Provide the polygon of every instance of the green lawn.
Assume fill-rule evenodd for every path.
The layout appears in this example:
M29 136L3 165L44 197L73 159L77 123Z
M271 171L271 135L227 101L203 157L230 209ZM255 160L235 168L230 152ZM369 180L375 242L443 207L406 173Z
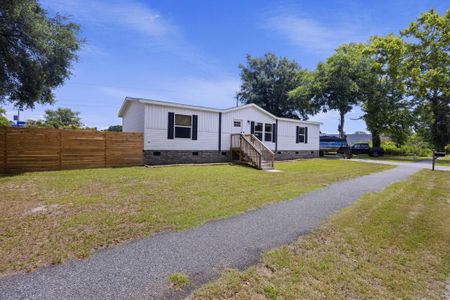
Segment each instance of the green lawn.
M96 169L30 173L13 176L0 176L0 274L23 270L29 270L42 265L60 263L68 258L86 258L94 250L120 242L144 237L157 232L169 230L184 230L214 219L223 218L263 206L269 203L289 199L339 180L385 170L388 166L342 161L333 161L317 159L276 164L277 169L285 171L280 173L269 173L247 167L228 165L200 166L186 166L151 168L138 167L134 168Z
M200 288L194 294L196 299L222 299L226 298L241 299L427 299L442 299L450 272L450 172L422 170L409 180L396 184L379 193L370 194L363 197L353 205L337 214L325 223L316 231L301 238L294 243L271 250L264 254L260 263L242 272L235 270L228 270L217 280Z

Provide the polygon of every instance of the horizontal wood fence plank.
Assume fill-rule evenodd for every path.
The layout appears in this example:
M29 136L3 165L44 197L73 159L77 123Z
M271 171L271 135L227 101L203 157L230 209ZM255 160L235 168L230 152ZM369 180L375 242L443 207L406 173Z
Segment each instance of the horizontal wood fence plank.
M102 132L77 130L64 130L45 128L22 128L0 127L0 173L15 172L89 168L133 166L143 165L143 133Z

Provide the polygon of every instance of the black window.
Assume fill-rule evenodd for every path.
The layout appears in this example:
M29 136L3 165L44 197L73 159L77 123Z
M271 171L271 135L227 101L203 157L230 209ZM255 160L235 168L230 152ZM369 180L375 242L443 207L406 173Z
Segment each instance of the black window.
M175 137L178 138L191 138L192 124L192 116L188 115L175 114Z
M298 143L305 143L305 127L298 127Z
M255 133L254 133L257 138L262 141L263 139L263 123L256 123L255 126Z
M267 124L266 122L265 127L264 141L272 142L273 127L272 124Z
M234 127L241 127L241 121L234 121Z

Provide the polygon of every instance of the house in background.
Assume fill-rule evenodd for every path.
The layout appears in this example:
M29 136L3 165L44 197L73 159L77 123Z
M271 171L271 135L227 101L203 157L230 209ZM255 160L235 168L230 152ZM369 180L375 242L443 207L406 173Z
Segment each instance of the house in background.
M225 109L219 109L146 99L126 97L119 112L122 122L124 132L144 132L144 163L150 165L185 163L201 163L226 162L236 159L246 161L259 168L269 165L271 159L282 160L319 157L319 147L320 123L316 122L282 118L273 115L255 104L251 104Z

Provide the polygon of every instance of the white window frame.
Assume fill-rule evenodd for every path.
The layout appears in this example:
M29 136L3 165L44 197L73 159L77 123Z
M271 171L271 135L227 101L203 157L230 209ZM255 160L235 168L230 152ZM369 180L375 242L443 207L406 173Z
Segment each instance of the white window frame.
M192 127L193 117L192 115L178 114L175 113L174 116L174 138L189 139L193 138L192 137ZM184 128L189 128L190 130L189 137L177 137L176 134L176 129L177 127ZM181 116L190 117L190 126L184 125L177 125L176 122L177 116Z
M273 140L273 124L271 123L265 123L264 126L264 141L267 142L272 142ZM266 126L269 125L271 129L268 133L266 130ZM267 140L266 138L266 134L270 134L270 139Z
M259 140L263 141L264 139L264 123L260 122L255 122L254 133L255 136L258 137L257 133L260 133L261 135L261 139ZM259 123L261 126L261 131L257 130L256 129L258 125Z
M306 143L306 127L299 126L299 132L298 137L299 143ZM303 141L302 141L300 137L302 137ZM300 132L303 130L303 133Z

